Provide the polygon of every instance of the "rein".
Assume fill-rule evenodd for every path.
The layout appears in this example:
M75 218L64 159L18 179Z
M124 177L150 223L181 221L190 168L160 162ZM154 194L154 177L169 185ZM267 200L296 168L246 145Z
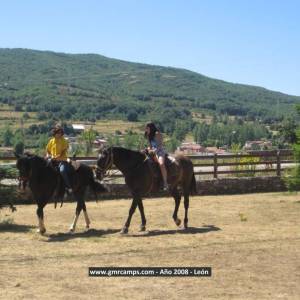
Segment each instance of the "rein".
M18 187L23 189L24 191L26 187L29 180L29 178L24 176L18 176L17 180L19 181L18 186Z
M113 149L111 147L110 149L110 155L107 155L107 157L103 168L98 166L97 165L96 170L97 178L101 179L105 178L109 179L112 175L117 174L118 174L118 170L117 170L112 173L108 175L106 175L107 171L111 168L114 163L113 153ZM131 172L136 170L140 167L141 167L143 163L147 161L150 158L146 155L145 154L145 159L141 162L139 162L135 165L133 167L129 167Z
M104 178L105 173L112 167L113 163L113 156L112 147L110 150L110 155L108 155L103 168L101 168L101 167L97 165L96 170L96 172L98 175L99 173L102 178L102 173Z
M144 163L150 158L146 155L145 154L145 158L142 162L138 162L135 166L130 169L133 170L135 171L136 170L144 164L142 163Z

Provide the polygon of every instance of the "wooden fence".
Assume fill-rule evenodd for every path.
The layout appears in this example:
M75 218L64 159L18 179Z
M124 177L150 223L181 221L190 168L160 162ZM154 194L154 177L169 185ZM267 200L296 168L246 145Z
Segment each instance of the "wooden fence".
M277 176L281 176L282 170L294 163L292 150L280 150L276 151L253 151L248 153L234 154L193 155L187 155L193 162L195 175L211 175L215 178L217 178L221 175L230 175L239 176L239 174L247 174L252 176L256 173L266 172ZM92 157L77 157L77 160L85 162L89 164L96 164L96 157L90 156ZM2 160L2 162L15 161L16 157L0 157L0 165ZM124 176L115 170L112 170L111 178L120 178Z
M243 154L238 154L220 155L216 154L208 156L190 156L193 161L196 175L213 175L214 178L218 178L218 175L223 174L234 174L249 173L253 174L263 172L273 173L277 176L281 176L281 171L284 170L283 165L296 163L293 157L293 152L290 150L279 150L277 151L252 151L251 153ZM198 172L196 167L211 167L214 169L211 171L205 171L199 170ZM207 160L212 160L206 164L201 162ZM230 167L230 170L224 170L224 167Z

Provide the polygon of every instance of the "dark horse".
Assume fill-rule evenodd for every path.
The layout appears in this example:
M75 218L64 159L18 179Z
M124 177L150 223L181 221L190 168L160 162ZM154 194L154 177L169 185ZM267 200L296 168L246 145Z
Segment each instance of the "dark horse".
M17 156L17 161L16 165L19 171L21 180L28 182L34 198L38 206L37 213L39 224L39 232L43 235L46 231L44 223L44 216L43 209L49 200L54 197L58 190L61 198L62 199L64 195L64 185L59 173L47 160L36 155L26 154L27 155ZM70 227L71 232L75 231L76 224L81 211L83 209L86 225L89 229L90 221L86 209L85 201L84 198L86 189L89 185L94 192L101 192L106 190L101 184L94 180L94 175L92 170L88 165L81 164L77 170L73 169L71 179L73 190L73 195L77 203L75 215L73 222Z
M130 150L119 147L110 147L102 151L97 161L98 172L103 175L107 170L111 168L113 164L122 172L125 177L125 181L129 188L133 197L132 203L129 211L129 215L121 233L127 233L129 228L132 216L134 214L136 207L138 207L141 215L141 222L140 231L146 231L146 221L142 199L142 196L144 196L159 190L161 182L161 175L158 164L151 159L144 153ZM186 229L188 226L188 218L189 198L190 192L196 192L196 183L192 164L191 160L183 156L177 156L173 162L167 160L168 180L170 187L170 192L175 200L175 207L173 215L173 219L177 226L181 225L181 221L177 216L178 211L181 199L181 193L177 188L181 186L181 190L184 196L184 205L185 209L184 226Z

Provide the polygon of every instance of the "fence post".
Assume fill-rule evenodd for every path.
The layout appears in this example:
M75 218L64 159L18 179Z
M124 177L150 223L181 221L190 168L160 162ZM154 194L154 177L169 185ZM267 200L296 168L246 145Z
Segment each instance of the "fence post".
M217 153L215 153L214 156L214 178L217 178L217 170L218 172L217 168L218 170L217 157Z
M280 155L280 151L281 150L277 151L277 176L281 176L281 168Z

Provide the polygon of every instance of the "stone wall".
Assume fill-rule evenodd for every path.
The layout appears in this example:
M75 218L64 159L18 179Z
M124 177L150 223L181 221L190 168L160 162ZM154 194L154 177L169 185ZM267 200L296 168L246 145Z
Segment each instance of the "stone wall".
M234 194L252 193L267 192L272 192L287 191L286 187L282 178L273 176L275 177L253 177L231 178L214 179L210 180L205 180L197 182L197 195L211 195ZM109 193L99 195L99 199L107 200L111 199L122 198L130 198L130 193L126 185L122 184L113 184L109 186L111 190ZM25 191L19 191L17 203L28 204L34 202L30 192L27 188ZM161 193L152 194L151 197L157 197L168 196L168 193L164 192L159 192ZM66 202L71 201L75 201L70 198L65 200ZM90 200L93 200L93 195L91 195Z
M281 177L273 176L264 177L251 177L229 178L225 178L205 180L197 182L197 195L211 195L234 194L254 193L265 192L274 192L285 191L287 190L284 181ZM129 192L126 186L119 184L121 185L112 185L111 188L112 188L111 195L113 197L124 197L129 196ZM167 194L165 193L161 192L154 195L160 197Z
M273 192L286 191L287 189L283 180L282 177L272 176L264 177L249 177L231 178L227 178L208 180L201 181L197 182L197 193L200 195L211 195L234 194L252 193L267 192Z

